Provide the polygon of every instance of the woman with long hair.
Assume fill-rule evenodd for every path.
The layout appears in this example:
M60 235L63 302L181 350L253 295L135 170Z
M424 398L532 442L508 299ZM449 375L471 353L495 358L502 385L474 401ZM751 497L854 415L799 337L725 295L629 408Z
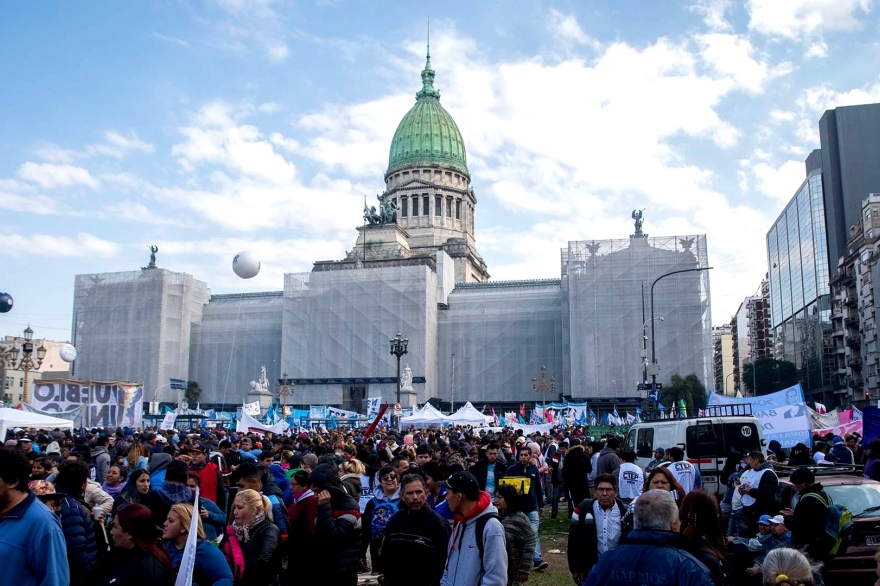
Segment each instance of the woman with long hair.
M144 499L151 489L150 476L146 470L136 469L132 473L128 480L114 501L111 517L115 517L119 510L124 506L130 504L142 504Z
M357 500L361 499L363 486L362 483L362 477L366 472L366 468L363 462L353 459L339 464L339 473L345 489L351 496Z
M200 517L197 521L197 541L192 583L201 586L233 586L233 578L232 573L221 551L207 541ZM193 506L186 503L177 503L172 506L163 527L162 538L168 551L173 571L178 572L181 564L193 517Z
M110 533L115 547L108 555L99 562L91 583L97 586L121 585L132 586L170 586L173 582L173 573L168 554L161 542L151 511L141 504L130 504L119 509L114 519Z
M671 491L677 506L681 507L682 500L685 494L685 490L666 467L656 467L646 476L643 487L643 492L653 489L658 489Z
M518 586L528 580L533 563L533 557L536 541L535 534L527 517L521 510L522 502L522 497L514 486L507 484L501 484L496 487L494 503L500 514L505 533L506 547L508 559L508 586Z
M150 448L148 444L139 442L133 442L130 447L127 458L129 472L140 469L144 470L148 470L150 452Z
M704 564L711 572L714 583L718 586L725 586L731 584L731 574L722 527L721 515L717 500L702 489L694 489L685 496L679 509L680 531L683 536L685 549Z
M215 541L218 536L222 535L226 526L226 516L215 503L200 495L199 501L199 517L205 534L205 538L209 541ZM201 488L201 478L197 473L188 473L186 485L188 486L194 495L197 489Z
M278 578L282 557L280 532L272 520L272 506L268 498L251 489L245 489L238 492L233 502L232 514L234 521L228 528L221 541L220 548L225 551L224 542L236 539L240 545L244 561L244 574L237 586L268 586L274 584Z
M767 554L761 567L764 585L781 586L814 586L814 574L818 569L811 566L805 555L797 549L789 548L777 548Z
M31 481L40 480L47 480L50 475L52 474L55 469L54 463L49 457L42 456L35 459L32 466L32 472L30 478Z
M126 485L126 477L125 470L121 465L115 464L111 464L105 476L105 480L101 487L105 492L115 499L119 495Z

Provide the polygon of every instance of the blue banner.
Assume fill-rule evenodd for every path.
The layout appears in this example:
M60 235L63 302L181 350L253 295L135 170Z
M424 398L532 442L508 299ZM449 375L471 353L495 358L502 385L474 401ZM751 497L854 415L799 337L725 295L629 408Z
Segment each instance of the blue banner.
M783 448L789 448L800 442L811 447L811 426L801 384L771 394L755 397L743 397L739 398L710 393L707 402L707 406L720 405L734 405L751 404L753 415L761 422L764 437L768 443L773 440L778 441Z

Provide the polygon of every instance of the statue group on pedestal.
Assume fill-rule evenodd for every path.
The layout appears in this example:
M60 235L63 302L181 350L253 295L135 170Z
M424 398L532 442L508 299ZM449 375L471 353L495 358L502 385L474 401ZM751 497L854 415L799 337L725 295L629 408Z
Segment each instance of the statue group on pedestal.
M397 218L396 215L398 207L395 201L389 197L384 201L378 196L380 203L378 212L375 206L368 207L365 202L364 209L364 221L370 225L376 225L381 226L387 224L396 222Z
M251 381L250 384L252 392L256 393L269 394L269 382L267 378L266 371L266 367L262 365L261 370L261 375L259 381Z

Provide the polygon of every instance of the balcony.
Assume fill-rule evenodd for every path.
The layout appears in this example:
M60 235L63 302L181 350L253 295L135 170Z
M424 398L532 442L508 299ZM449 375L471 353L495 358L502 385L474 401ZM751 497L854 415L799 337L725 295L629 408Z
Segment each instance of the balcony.
M842 329L836 329L831 333L832 337L843 337L845 333Z
M859 318L856 316L847 317L844 321L845 327L852 329L858 329L859 325Z
M849 274L845 274L840 281L842 285L846 287L850 287L855 285L855 279L854 275Z
M846 381L847 387L856 390L861 390L863 383L861 377L846 377Z
M849 307L856 307L858 304L858 297L854 294L847 294L844 300L844 304Z
M861 340L860 336L845 336L845 344L851 348L860 347L861 345Z
M861 370L862 366L862 362L861 358L851 358L847 360L847 366L853 369L857 370Z

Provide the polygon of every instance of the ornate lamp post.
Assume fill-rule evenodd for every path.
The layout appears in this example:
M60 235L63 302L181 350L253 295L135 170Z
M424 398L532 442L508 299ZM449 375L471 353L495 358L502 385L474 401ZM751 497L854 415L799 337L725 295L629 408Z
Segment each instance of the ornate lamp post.
M6 354L7 358L0 357L0 362L3 367L13 370L20 370L24 372L22 400L23 404L28 402L28 379L30 370L36 370L40 368L48 350L41 344L36 351L36 360L34 357L33 330L28 326L24 331L24 339L20 347L13 347Z
M408 338L404 337L401 337L401 333L398 331L395 337L390 340L390 354L396 356L397 360L397 383L396 402L400 404L401 396L401 378L400 380L401 370L400 365L402 356L408 353L407 349L408 345Z
M555 377L551 375L548 387L548 382L545 377L546 371L546 366L542 365L540 369L541 371L541 379L539 385L537 378L533 377L532 380L532 387L533 391L540 392L542 397L542 417L544 422L546 422L547 415L546 414L546 395L548 391L554 391L556 383Z
M275 393L278 398L282 400L282 412L284 417L286 417L286 406L288 397L293 397L295 390L295 384L293 380L288 378L288 374L284 372L281 387L276 386Z

